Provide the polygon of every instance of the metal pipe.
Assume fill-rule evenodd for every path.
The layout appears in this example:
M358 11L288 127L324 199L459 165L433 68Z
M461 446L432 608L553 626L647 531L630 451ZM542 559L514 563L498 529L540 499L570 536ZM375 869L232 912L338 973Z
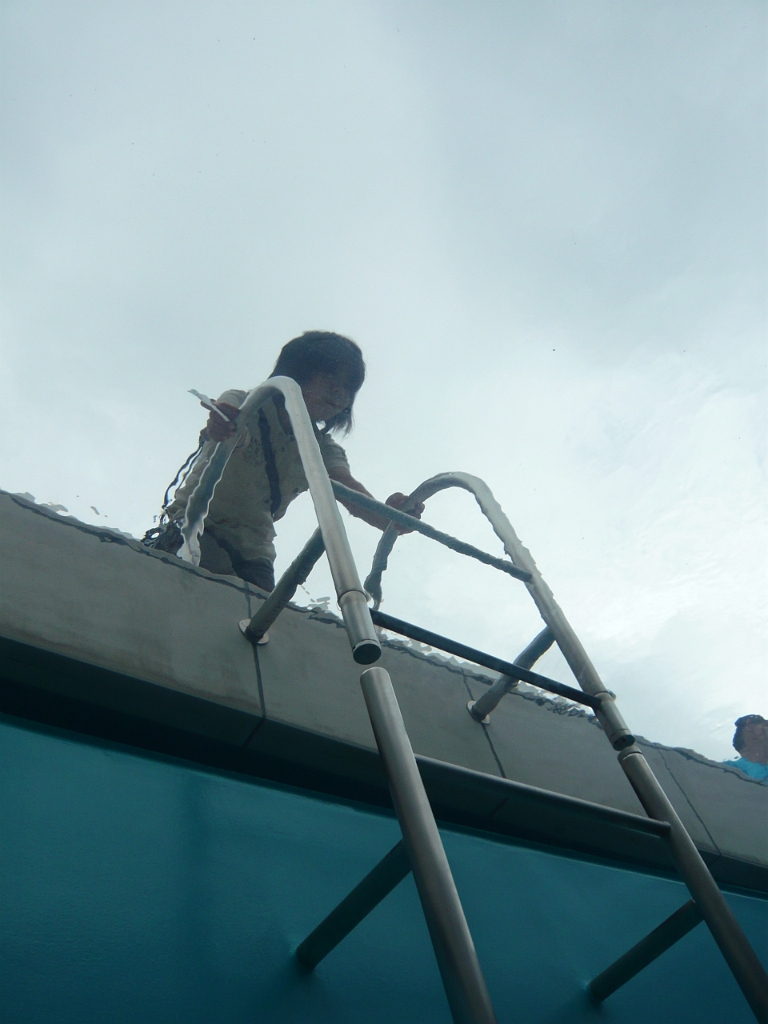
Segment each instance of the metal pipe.
M303 941L295 951L295 957L305 968L312 970L410 873L411 867L402 839Z
M487 724L488 716L494 710L505 694L517 685L519 680L503 673L492 685L489 690L476 701L470 701L467 706L470 714L476 721ZM530 669L535 663L554 643L554 636L549 627L545 627L518 656L512 664L523 669Z
M523 581L529 581L531 577L527 571L521 570L510 562L492 555L432 527L411 515L387 505L337 482L332 480L332 487L338 499L357 505L388 519L393 523L424 535L459 553L467 555Z
M325 550L325 546L320 529L317 529L277 583L274 589L250 620L244 620L247 624L243 630L245 637L255 644L262 639L287 603L292 599L299 585L303 584L314 566Z
M388 779L393 801L429 930L453 1019L456 1024L496 1024L496 1018L431 807L428 801L389 675L383 668L371 668L362 673L361 684L376 741Z
M601 707L599 699L567 685L538 674L435 633L378 611L371 611L372 620L376 625L398 633L506 675L516 680L521 680L597 710Z
M607 692L583 646L556 602L551 590L543 579L530 553L521 543L508 519L485 482L470 474L456 472L437 475L424 482L411 493L403 508L413 507L417 502L423 502L441 490L451 487L460 487L472 493L514 565L530 574L530 580L525 582L544 621L552 630L562 652L582 689L593 696ZM390 527L384 533L375 552L372 568L364 584L367 591L374 599L374 607L378 608L382 598L381 577L387 566L388 558L398 534ZM597 716L615 749L620 750L632 743L634 738L615 708L610 708L611 715L604 715L601 707L596 707Z
M498 537L504 542L504 524L509 524L486 484L478 478L467 474L455 472L440 474L425 481L414 490L402 507L403 514L442 490L451 487L459 487L469 491L474 495L481 510L488 520ZM381 577L387 567L389 555L399 535L392 525L384 531L375 552L371 570L364 584L366 590L374 599L374 607L378 608L382 600ZM507 551L514 565L515 558Z
M676 865L735 978L760 1024L768 1022L768 977L729 906L698 851L640 750L636 747L619 753L619 762L648 815L655 819L668 822L670 826L669 846Z
M411 869L402 839L338 905L297 948L294 955L303 966L311 970L335 948L407 875ZM525 785L494 777L483 777L483 782L493 788L501 799L511 791L518 795L535 793L536 797L563 808L575 810L582 815L590 816L595 825L607 824L636 830L646 835L666 838L670 829L668 824L561 795L536 790ZM477 773L421 757L417 762L465 776L481 777Z
M697 926L703 919L700 911L694 901L690 900L675 912L599 975L591 981L588 987L594 999L601 1002L625 984Z
M216 445L188 502L182 529L184 543L179 556L198 565L200 556L199 541L213 494L242 429L257 410L268 398L276 394L282 395L294 435L325 546L337 596L355 661L362 664L370 664L380 656L380 646L371 621L366 597L355 566L342 520L299 385L292 378L277 376L270 379L250 391L242 403L235 421L236 432L229 440Z
M615 705L613 694L607 691L584 648L542 577L529 551L523 546L503 511L484 482L468 473L441 474L421 485L412 493L406 506L422 501L446 487L460 486L473 494L514 564L531 573L531 580L526 585L545 622L553 632L558 645L582 689L599 703L595 712L612 746L618 751L621 764L649 816L670 824L670 848L677 867L758 1020L763 1024L768 1021L768 977L696 848L642 754L634 743L634 738ZM373 567L364 585L378 603L381 599L380 579L396 536L389 527L378 546Z

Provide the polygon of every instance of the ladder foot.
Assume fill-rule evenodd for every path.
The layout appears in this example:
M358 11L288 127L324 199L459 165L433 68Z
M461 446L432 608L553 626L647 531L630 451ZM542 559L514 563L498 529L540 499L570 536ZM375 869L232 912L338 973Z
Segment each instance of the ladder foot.
M482 718L480 718L472 711L477 702L471 699L467 704L467 709L473 719L481 724L487 725L490 724L490 719L489 714Z
M251 620L247 618L239 621L239 627L241 632L247 639L251 640L251 637L249 636L247 631L251 621ZM269 641L269 633L266 632L254 642L258 645L266 645Z

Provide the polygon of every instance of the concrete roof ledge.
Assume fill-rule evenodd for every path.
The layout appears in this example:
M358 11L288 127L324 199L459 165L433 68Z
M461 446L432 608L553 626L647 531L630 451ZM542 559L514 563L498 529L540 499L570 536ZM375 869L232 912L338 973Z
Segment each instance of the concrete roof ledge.
M0 594L0 638L5 646L2 710L27 717L46 716L57 700L126 716L240 748L257 756L307 762L319 770L369 772L375 745L341 619L327 609L290 606L270 631L270 643L256 650L239 634L238 621L254 612L264 594L239 579L213 575L114 530L88 525L19 496L0 491L0 552L5 582ZM522 684L498 705L488 726L480 726L467 714L466 701L478 698L494 677L468 664L397 639L385 639L381 664L389 669L417 755L638 815L643 812L593 714ZM647 757L698 846L711 860L725 858L768 870L768 786L701 755L641 739Z

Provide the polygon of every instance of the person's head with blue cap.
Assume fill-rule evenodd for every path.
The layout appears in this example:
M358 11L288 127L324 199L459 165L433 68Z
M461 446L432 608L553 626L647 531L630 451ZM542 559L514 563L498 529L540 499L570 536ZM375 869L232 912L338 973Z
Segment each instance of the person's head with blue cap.
M740 717L735 723L736 729L733 739L733 746L744 759L759 764L768 764L768 721L761 714L751 714Z

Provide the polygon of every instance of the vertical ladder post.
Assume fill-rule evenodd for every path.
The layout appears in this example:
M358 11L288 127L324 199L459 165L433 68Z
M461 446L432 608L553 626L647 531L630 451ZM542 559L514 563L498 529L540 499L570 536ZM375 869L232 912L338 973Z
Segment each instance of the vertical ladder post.
M478 478L466 473L447 473L428 479L410 494L406 509L447 487L459 486L473 493L482 511L488 519L514 565L528 576L526 585L542 617L585 694L591 696L596 714L608 740L617 752L623 769L649 816L670 825L670 848L678 870L760 1024L768 1024L768 977L706 865L635 741L615 702L615 695L606 689L575 632L557 603L551 590L542 577L528 549L523 546L508 519L486 484ZM376 609L381 601L381 577L398 534L388 527L379 543L365 588L376 598Z
M235 420L235 433L227 440L215 445L188 500L181 531L184 541L178 557L197 565L200 560L199 537L203 534L205 521L216 486L221 478L243 427L269 397L278 394L282 395L293 432L320 528L322 542L326 550L340 608L355 660L359 664L370 664L380 658L381 648L369 612L366 594L362 587L330 481L300 387L292 378L276 376L251 390L242 402ZM309 557L307 548L315 542L314 536L302 554Z
M635 745L619 753L619 762L649 817L668 822L671 827L669 842L673 859L701 914L758 1021L764 1024L768 1021L768 976L691 838L640 750Z
M431 807L428 800L389 675L383 668L371 668L362 673L361 684L376 741L387 776L395 808L432 941L453 1019L456 1024L496 1024L496 1018L470 933Z
M696 847L642 753L616 706L614 695L607 690L579 639L538 569L529 551L523 546L502 510L482 481L473 481L473 488L483 509L488 514L510 557L517 566L531 573L531 580L526 586L582 689L601 701L596 713L607 738L618 754L621 765L649 817L668 822L671 827L670 848L677 867L736 980L760 1024L768 1024L768 976Z

